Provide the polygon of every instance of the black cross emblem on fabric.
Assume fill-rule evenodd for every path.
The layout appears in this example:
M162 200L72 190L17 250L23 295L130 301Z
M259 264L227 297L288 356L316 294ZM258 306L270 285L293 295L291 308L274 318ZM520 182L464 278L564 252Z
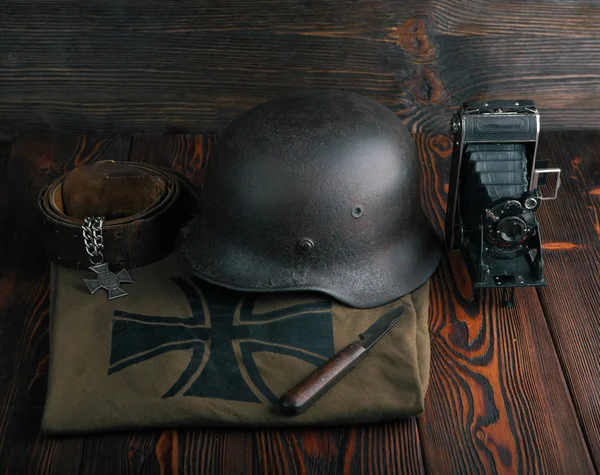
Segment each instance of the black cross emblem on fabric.
M208 284L192 277L189 282L179 278L173 279L185 295L192 311L192 317L172 317L141 315L117 310L113 314L112 341L109 375L167 352L178 350L192 350L191 359L187 367L173 385L162 397L172 397L178 394L196 377L182 395L250 402L261 402L242 374L241 364L255 388L272 402L277 402L277 397L269 388L262 378L253 357L254 352L267 352L292 356L319 366L334 353L331 302L326 300L300 304L262 313L253 313L256 295L233 291ZM235 344L239 345L241 360L239 364L234 349Z

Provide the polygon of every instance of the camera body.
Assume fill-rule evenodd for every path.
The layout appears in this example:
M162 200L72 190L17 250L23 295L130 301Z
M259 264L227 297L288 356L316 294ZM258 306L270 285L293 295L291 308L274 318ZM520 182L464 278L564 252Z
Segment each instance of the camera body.
M445 229L447 247L451 251L459 250L463 254L474 288L538 286L545 285L540 226L535 214L544 199L555 199L560 183L560 169L550 169L536 160L540 127L540 117L534 102L529 100L465 102L452 120L451 126L454 138ZM543 197L538 187L544 184L548 174L557 174L556 190L553 197Z

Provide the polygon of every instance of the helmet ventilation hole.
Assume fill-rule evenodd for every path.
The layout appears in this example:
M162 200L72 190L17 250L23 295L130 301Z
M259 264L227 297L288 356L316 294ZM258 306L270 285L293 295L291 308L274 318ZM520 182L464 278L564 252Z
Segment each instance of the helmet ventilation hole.
M352 210L352 217L354 218L358 218L362 216L363 212L363 207L360 205L356 205Z

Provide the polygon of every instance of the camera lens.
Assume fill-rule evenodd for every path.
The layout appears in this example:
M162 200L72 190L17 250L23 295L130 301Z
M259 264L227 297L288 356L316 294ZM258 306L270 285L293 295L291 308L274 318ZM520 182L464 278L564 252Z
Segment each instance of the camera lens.
M525 235L527 227L526 223L522 219L515 217L508 217L503 219L497 224L496 231L498 237L503 241L511 244L520 241Z

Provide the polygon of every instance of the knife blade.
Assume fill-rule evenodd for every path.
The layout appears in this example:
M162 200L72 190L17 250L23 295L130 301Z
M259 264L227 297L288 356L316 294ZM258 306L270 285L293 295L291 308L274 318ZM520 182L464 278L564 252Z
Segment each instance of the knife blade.
M283 395L279 400L279 406L283 413L290 415L295 415L304 411L363 359L366 354L400 319L404 312L404 307L400 306L390 311L376 321L365 331L359 335L359 339L351 343L340 351L307 377Z

